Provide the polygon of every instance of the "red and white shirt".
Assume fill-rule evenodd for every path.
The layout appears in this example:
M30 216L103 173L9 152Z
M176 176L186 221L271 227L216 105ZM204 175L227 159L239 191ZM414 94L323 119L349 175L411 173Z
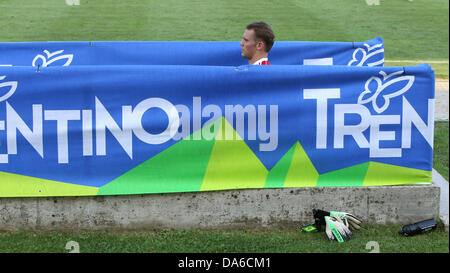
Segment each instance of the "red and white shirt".
M252 64L255 65L270 65L270 61L269 63L268 58L262 58L260 59L254 63Z

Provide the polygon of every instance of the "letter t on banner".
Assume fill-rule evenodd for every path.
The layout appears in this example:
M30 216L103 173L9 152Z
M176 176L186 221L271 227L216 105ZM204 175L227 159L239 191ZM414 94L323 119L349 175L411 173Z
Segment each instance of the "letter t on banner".
M332 88L330 89L304 89L303 95L305 99L316 99L317 103L316 120L317 120L316 127L316 149L327 149L327 108L328 104L327 103L328 99L336 99L340 98L340 88Z
M0 163L8 163L8 154L0 154ZM0 131L5 130L5 123L2 119L0 122ZM1 146L1 142L0 144Z

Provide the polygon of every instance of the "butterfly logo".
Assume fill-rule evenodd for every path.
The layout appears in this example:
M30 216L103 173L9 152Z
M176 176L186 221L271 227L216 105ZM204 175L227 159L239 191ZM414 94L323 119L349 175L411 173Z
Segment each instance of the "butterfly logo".
M365 48L362 47L358 48L353 52L352 59L348 64L348 66L362 66L366 64L368 66L376 66L384 64L384 51L383 44L378 44L371 46L365 43L365 45L364 43ZM372 62L367 62L370 60Z
M363 104L372 103L372 107L377 113L381 113L388 109L391 99L399 96L403 94L409 90L413 84L415 77L409 75L399 76L403 74L403 70L388 74L383 71L378 72L382 77L382 78L375 76L369 78L365 84L365 89L358 98L358 104Z
M2 81L7 77L5 76L0 76L0 102L7 100L7 99L13 95L17 88L18 83L17 81L1 82ZM4 90L9 90L5 92L4 91Z
M40 59L42 63L40 66L45 67L57 61L66 59L66 62L61 66L69 66L71 63L73 59L73 54L68 54L64 55L56 56L64 52L64 50L56 51L51 53L47 50L44 50L44 52L47 56L46 58L43 54L39 54L34 58L32 62L32 66L36 66L38 60Z

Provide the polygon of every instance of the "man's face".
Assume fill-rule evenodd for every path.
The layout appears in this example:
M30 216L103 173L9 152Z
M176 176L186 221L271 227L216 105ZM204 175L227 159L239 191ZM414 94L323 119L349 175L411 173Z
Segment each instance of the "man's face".
M254 30L252 29L250 30L246 29L243 35L243 37L240 43L242 54L241 52L242 57L243 57L249 60L252 59L255 54L257 50L257 40L256 42L255 37Z

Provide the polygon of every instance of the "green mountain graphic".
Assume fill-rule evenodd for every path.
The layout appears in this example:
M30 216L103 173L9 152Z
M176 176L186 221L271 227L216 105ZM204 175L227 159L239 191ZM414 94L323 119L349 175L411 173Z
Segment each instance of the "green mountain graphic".
M316 186L317 178L318 180L319 175L317 171L304 150L301 144L298 141L295 145L294 152L290 166L285 179L284 187L312 187Z
M293 145L288 151L270 171L267 177L266 182L264 187L267 188L280 188L284 187L286 176L289 170L289 168L291 164L295 149L296 145Z
M0 197L29 196L68 196L133 194L187 192L255 188L312 187L331 187L370 186L399 185L421 183L432 183L431 171L426 171L380 163L372 161L319 175L299 141L294 144L269 172L267 169L224 117L223 117L197 131L100 188L83 186L8 173L0 172Z
M362 186L369 166L369 162L357 165L334 171L326 173L320 175L316 187L349 187Z
M202 184L203 179L211 154L212 149L214 145L215 140L205 140L201 134L202 128L188 137L182 140L131 170L109 183L103 186L99 190L99 195L146 193L188 192L193 191L199 191ZM221 120L220 119L209 125L205 130L211 130L220 124Z
M370 186L391 185L415 183L431 183L431 172L424 171L373 162L368 162L319 175L317 171L300 143L296 142L269 172L266 168L223 116L209 125L201 129L109 183L101 187L98 192L99 195L150 193L185 192L256 188L355 186Z
M216 137L219 136L215 142L204 178L201 191L232 189L257 188L263 188L265 183L268 172L266 168L247 145L235 131L225 118L222 118L222 125ZM224 140L227 132L232 132L235 137L233 140Z

